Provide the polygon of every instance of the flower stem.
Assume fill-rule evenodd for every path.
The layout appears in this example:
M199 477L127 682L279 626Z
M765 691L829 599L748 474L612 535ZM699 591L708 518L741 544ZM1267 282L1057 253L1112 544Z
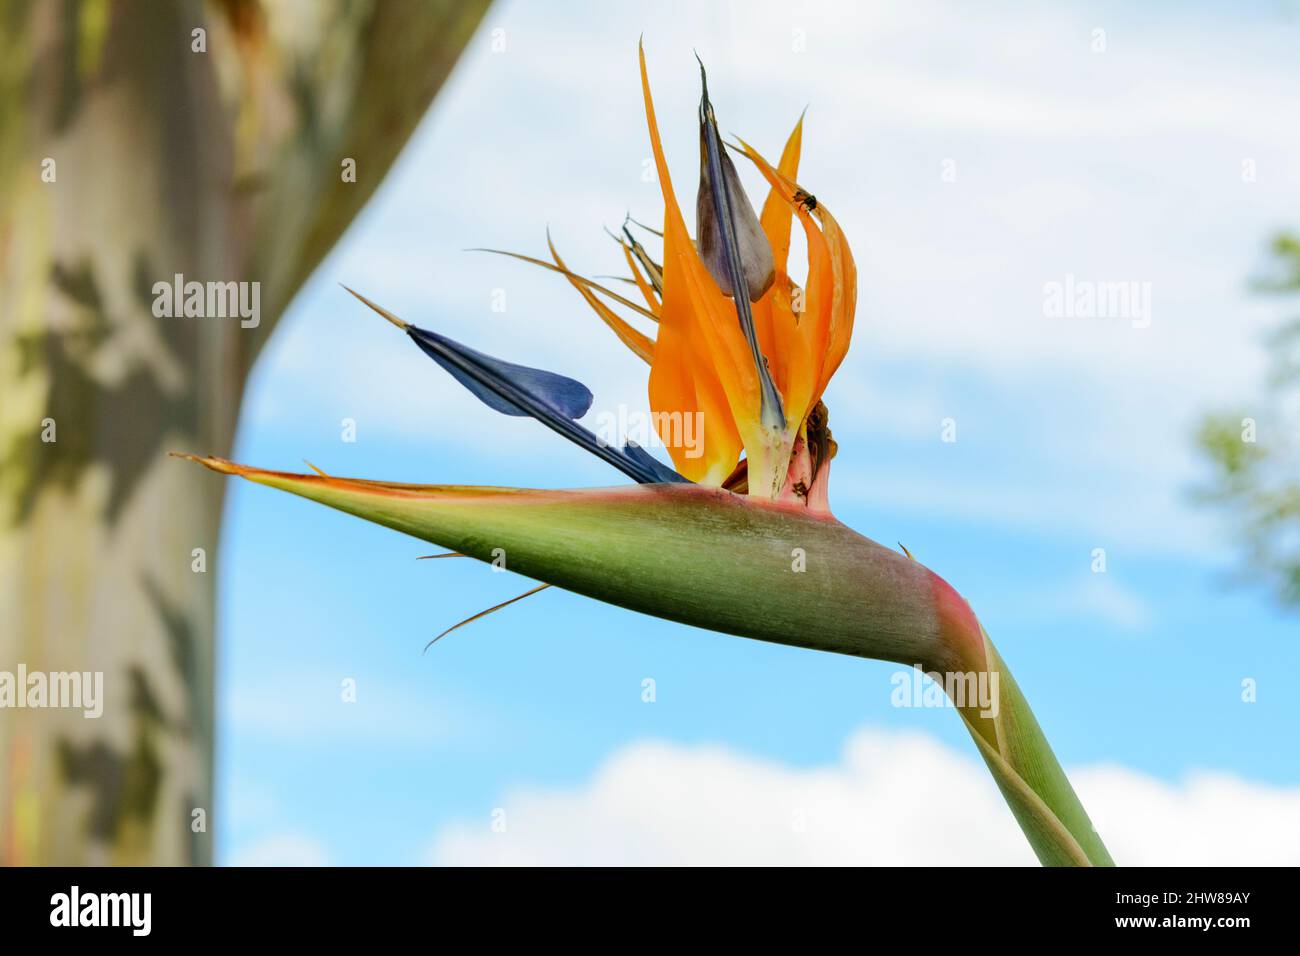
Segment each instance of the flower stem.
M1115 866L1112 858L1075 793L1014 678L982 628L987 673L997 675L995 684L990 676L989 686L996 686L998 694L995 715L985 717L978 707L961 709L962 718L1012 812L1043 866Z

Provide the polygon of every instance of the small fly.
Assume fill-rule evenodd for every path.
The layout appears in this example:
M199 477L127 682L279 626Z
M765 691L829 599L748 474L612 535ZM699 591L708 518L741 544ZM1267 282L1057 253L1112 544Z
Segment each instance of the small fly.
M815 196L807 192L801 188L795 191L794 198L795 202L809 211L815 211L817 207L817 200Z

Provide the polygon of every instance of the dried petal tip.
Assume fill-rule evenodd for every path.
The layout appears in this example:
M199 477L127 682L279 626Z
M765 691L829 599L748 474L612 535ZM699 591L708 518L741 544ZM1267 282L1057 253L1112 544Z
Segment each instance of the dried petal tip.
M340 283L341 287L397 327L405 331L410 327L409 324L392 313L378 305L344 284Z

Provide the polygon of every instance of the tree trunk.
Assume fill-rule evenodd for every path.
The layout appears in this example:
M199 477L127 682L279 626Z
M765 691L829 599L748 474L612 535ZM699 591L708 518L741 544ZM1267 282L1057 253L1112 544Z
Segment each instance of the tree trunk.
M229 450L246 373L281 312L379 183L481 19L487 2L149 2L145 1L8 2L0 12L0 710L0 864L186 864L212 861L214 688L213 583L221 509L220 487L166 461L168 449ZM261 321L216 317L157 317L158 283L172 283L178 273L187 281L257 283ZM103 673L103 712L96 720L78 709L34 706L32 685L13 687L20 671Z

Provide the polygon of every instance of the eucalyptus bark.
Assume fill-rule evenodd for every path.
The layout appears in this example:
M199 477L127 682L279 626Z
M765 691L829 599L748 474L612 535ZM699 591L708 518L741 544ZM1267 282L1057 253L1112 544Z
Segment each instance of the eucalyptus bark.
M164 457L168 448L230 449L246 375L276 320L379 183L450 71L485 11L486 2L356 2L276 4L247 0L156 2L7 2L0 11L0 672L103 672L103 716L90 720L80 710L6 707L0 711L0 864L209 864L220 815L213 805L214 585L221 511L221 484L198 481ZM260 322L247 328L238 317L155 317L154 283L185 281L259 283Z

